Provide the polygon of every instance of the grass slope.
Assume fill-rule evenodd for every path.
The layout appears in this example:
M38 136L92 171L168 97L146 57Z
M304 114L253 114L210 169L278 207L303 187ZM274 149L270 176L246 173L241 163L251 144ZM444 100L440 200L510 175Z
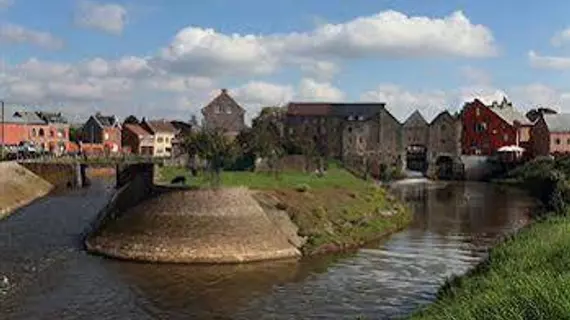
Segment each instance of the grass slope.
M302 249L306 255L346 249L358 246L405 227L411 220L410 211L383 189L367 181L361 180L342 168L332 166L322 178L311 173L295 172L283 172L276 178L273 174L248 172L222 172L221 177L221 185L230 187L243 186L260 191L259 200L266 206L287 211L292 220L299 228L299 235L307 237L307 242ZM184 168L164 167L158 171L159 182L167 183L177 176L186 176L189 186L205 187L209 184L204 177L192 178Z
M570 319L570 217L551 217L522 231L513 238L499 245L491 251L489 259L468 275L454 279L444 286L437 301L425 309L412 316L411 319L558 319Z

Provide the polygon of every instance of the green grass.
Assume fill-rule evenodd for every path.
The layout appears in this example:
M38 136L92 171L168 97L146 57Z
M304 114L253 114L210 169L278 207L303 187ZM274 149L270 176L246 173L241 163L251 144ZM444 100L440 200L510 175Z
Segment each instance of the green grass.
M249 172L225 172L221 174L222 186L231 187L242 186L261 191L257 194L262 204L268 207L287 211L292 220L299 228L299 234L308 238L306 245L302 248L304 253L308 255L330 251L340 251L358 246L405 227L411 220L411 212L399 201L387 193L385 189L373 185L372 181L366 181L333 164L322 178L312 173L308 173L288 171L280 173L277 179L274 174ZM207 187L209 183L205 176L191 177L187 169L165 166L157 171L157 180L167 185L175 176L186 176L188 186ZM393 212L391 216L384 215L388 212Z
M570 319L570 217L558 216L538 222L492 250L488 260L468 275L451 280L441 289L438 301L411 317L411 319L543 319Z
M324 177L318 177L315 173L292 172L293 171L279 173L277 179L274 174L260 172L260 173L245 171L241 172L235 171L227 171L221 173L221 185L230 187L243 186L253 189L268 190L298 188L302 186L312 189L331 188L363 189L371 184L356 177L347 171L336 166L331 166ZM187 185L196 186L207 186L209 182L206 175L201 175L197 177L192 177L187 169L178 167L166 166L159 169L157 176L159 177L158 182L168 184L175 176L182 176L186 177Z

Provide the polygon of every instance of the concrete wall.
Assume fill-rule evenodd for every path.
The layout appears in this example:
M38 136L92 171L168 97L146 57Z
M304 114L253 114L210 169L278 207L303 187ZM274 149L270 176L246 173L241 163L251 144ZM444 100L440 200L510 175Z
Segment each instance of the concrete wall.
M15 162L0 162L0 219L14 210L24 206L39 198L48 194L54 187L54 186L29 170Z
M57 188L74 187L82 187L85 180L85 165L78 164L62 163L31 162L21 162L20 164Z

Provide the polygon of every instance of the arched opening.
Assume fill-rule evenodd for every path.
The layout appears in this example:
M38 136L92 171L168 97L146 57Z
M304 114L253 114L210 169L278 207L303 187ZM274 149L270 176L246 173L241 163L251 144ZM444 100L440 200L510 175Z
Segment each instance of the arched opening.
M422 145L411 145L406 148L406 168L407 170L423 172L424 174L427 169L428 164L427 157L427 148Z
M440 179L448 180L453 178L453 161L452 157L445 155L441 155L436 159L437 177Z
M40 128L39 131L39 135L40 137L44 137L45 135L44 129L42 128Z

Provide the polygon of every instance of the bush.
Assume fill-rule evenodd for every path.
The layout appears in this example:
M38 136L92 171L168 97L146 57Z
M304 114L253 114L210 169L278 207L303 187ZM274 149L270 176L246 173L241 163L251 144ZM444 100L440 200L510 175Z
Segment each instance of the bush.
M298 185L295 189L296 191L301 192L305 192L309 190L310 190L310 186L306 184L302 184Z

